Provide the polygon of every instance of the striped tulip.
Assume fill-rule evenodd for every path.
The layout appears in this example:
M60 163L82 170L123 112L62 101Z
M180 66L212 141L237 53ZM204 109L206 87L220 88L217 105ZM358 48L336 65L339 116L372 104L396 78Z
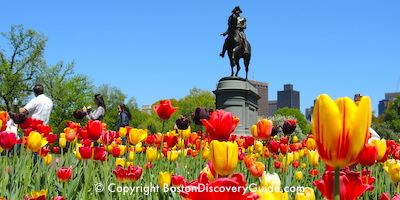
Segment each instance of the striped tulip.
M339 98L335 101L331 99L328 95L324 94L317 98L313 114L312 132L317 145L317 149L322 160L327 164L333 167L343 168L357 163L359 155L363 148L367 140L367 136L369 132L369 128L371 124L371 117L372 115L370 98L365 96L362 97L358 106L348 97Z

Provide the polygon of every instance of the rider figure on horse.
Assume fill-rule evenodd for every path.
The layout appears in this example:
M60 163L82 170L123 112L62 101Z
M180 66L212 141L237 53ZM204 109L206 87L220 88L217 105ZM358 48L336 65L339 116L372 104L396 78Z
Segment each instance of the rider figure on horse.
M232 10L232 14L229 18L228 21L228 30L223 33L220 34L224 36L226 36L228 33L228 37L234 37L235 31L239 37L240 38L233 38L236 42L244 44L242 45L244 48L244 53L247 54L249 53L249 49L246 47L248 47L245 33L244 34L244 29L246 29L246 18L241 17L240 14L242 11L239 6L237 6ZM222 52L220 54L221 57L224 57L225 51L227 51L227 42L228 38L227 38L224 43Z

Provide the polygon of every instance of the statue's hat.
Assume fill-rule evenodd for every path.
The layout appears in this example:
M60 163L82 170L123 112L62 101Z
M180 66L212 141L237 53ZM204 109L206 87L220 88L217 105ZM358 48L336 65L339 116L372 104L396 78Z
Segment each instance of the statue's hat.
M239 6L236 6L232 11L232 13L237 12L235 11L239 11L239 13L242 13L242 11Z

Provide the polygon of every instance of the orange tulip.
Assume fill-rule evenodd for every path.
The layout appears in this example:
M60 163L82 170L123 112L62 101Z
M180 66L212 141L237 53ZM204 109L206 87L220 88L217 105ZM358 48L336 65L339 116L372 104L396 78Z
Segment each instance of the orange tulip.
M262 119L257 122L257 131L252 131L252 133L255 139L260 139L265 140L269 139L272 131L273 125L272 121L267 119Z
M265 169L265 165L263 163L256 161L258 162L256 162L251 166L249 170L250 170L251 175L255 177L256 178L260 177L262 176Z
M359 155L363 148L367 140L367 136L371 122L371 118L372 114L370 98L365 96L362 97L358 107L349 97L339 98L335 101L331 99L328 95L324 94L317 98L313 114L312 132L317 145L317 149L322 160L327 164L333 167L341 168L349 166L358 162Z

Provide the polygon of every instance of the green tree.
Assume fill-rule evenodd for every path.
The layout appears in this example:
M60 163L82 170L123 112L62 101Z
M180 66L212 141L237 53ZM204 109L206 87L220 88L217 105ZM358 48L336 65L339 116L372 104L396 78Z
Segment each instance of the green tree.
M74 62L66 65L62 62L60 62L55 65L48 67L43 67L40 74L36 77L36 82L41 83L44 87L44 91L53 101L53 108L50 119L50 125L54 130L55 134L61 132L65 126L67 121L77 121L72 115L73 111L81 109L84 105L88 105L93 99L88 94L92 94L93 87L92 83L86 75L76 74L73 71L75 64Z
M33 83L38 71L45 63L43 57L45 45L47 41L47 37L33 30L29 29L25 31L22 25L12 25L10 33L0 33L8 42L9 46L9 50L7 54L5 48L0 46L0 109L3 110L12 111L12 103L15 97L21 100L26 100L30 94L32 94Z
M275 115L290 116L292 116L296 118L297 126L299 126L304 134L309 134L310 132L310 128L307 124L307 121L305 117L300 111L299 109L295 109L286 107L284 108L278 109L275 113Z

